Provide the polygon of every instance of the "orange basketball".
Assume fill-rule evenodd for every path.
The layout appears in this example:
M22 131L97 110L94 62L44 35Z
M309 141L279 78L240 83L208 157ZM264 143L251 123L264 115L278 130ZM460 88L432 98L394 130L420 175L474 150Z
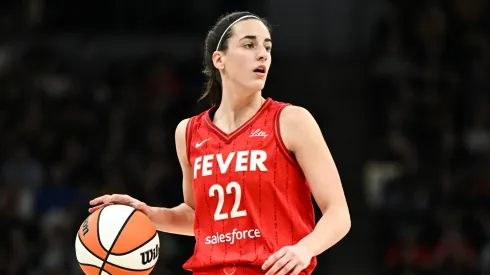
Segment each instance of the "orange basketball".
M145 214L131 207L123 205L110 205L94 212L83 222L77 234L75 243L76 257L84 273L88 275L145 275L150 273L153 269L158 259L160 242L155 226L153 224Z

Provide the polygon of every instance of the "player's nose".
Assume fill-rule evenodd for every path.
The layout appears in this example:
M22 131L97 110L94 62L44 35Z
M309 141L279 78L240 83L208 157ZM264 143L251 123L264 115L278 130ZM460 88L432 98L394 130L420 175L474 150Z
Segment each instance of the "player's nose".
M266 61L268 58L269 54L266 48L264 47L260 47L260 49L258 51L257 55L257 59L260 61Z

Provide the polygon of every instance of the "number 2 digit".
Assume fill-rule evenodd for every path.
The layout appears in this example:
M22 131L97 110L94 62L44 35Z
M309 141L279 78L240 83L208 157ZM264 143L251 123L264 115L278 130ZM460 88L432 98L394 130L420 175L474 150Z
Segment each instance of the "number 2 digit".
M235 192L235 200L234 204L230 213L231 218L234 218L246 216L247 214L246 210L239 210L240 206L242 193L240 185L236 182L230 182L226 187L226 193L231 195L234 190ZM230 218L227 213L222 213L223 206L225 201L224 190L219 184L214 184L209 190L209 196L213 198L217 192L218 196L218 204L214 216L215 221L222 220Z

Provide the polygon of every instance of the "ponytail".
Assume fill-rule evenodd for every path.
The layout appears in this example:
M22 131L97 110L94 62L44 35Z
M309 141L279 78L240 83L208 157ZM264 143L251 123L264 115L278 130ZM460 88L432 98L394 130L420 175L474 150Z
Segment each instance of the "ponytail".
M206 69L204 72L208 79L206 83L206 87L204 92L200 98L199 97L199 101L206 99L208 100L208 101L212 106L220 104L222 96L222 88L220 75L217 69L216 68L212 68L208 70Z

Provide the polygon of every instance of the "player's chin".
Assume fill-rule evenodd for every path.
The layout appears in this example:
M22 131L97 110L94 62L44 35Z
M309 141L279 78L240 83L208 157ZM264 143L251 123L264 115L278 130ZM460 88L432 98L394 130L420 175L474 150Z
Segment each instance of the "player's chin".
M266 82L266 78L265 77L263 78L257 78L252 80L248 85L250 89L257 90L262 90L264 87Z

